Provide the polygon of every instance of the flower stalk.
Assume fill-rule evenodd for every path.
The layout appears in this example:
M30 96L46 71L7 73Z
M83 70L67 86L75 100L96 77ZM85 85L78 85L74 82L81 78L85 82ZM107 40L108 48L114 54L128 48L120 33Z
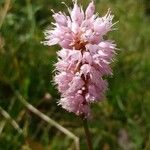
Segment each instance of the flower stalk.
M89 130L88 123L87 119L82 119L83 123L83 126L86 138L88 149L89 150L93 150L92 142L91 135Z

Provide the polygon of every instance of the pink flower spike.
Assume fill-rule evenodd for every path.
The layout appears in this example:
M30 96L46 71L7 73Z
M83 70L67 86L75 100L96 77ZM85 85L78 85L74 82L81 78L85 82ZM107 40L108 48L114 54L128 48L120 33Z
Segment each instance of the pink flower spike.
M53 17L56 23L52 23L53 27L49 30L45 30L45 37L46 41L42 43L49 46L57 44L62 48L57 53L58 57L58 61L55 65L55 69L56 73L54 79L54 81L61 95L59 103L64 109L77 115L82 117L89 118L91 114L90 104L100 101L105 98L105 94L108 88L108 84L104 77L108 75L112 75L112 70L110 65L114 57L116 48L116 44L109 40L104 40L107 38L103 37L109 32L112 31L112 27L116 23L112 23L113 17L108 9L106 16L100 17L96 14L94 14L95 10L95 6L94 1L91 1L84 13L82 7L77 4L77 0L75 0L73 4L74 4L73 9L69 9L69 15L65 14L61 12L55 13L53 10Z

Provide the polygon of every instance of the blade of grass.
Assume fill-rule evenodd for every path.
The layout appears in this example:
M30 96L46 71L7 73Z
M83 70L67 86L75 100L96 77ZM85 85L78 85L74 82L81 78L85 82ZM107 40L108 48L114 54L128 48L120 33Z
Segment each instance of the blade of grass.
M17 130L19 134L23 134L23 131L22 130L14 119L10 118L12 117L6 112L8 111L5 111L0 105L0 114L8 121L9 121L10 124ZM4 123L4 125L5 125L5 124Z
M3 119L0 123L0 136L6 124L6 121L4 120Z
M38 110L24 99L22 95L17 91L15 92L17 97L18 97L18 100L29 110L33 113L35 114L49 124L54 126L59 130L69 137L74 140L75 145L75 149L78 150L79 150L79 138L71 132L59 124L55 121L53 120L49 117Z
M5 0L4 7L1 11L0 20L0 30L1 28L6 16L9 9L10 4L11 0Z

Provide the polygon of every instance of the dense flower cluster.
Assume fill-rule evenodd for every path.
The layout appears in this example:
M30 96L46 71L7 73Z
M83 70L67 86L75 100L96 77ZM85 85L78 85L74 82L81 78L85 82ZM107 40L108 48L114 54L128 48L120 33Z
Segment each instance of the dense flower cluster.
M111 41L103 39L107 32L111 31L113 25L112 23L113 15L111 15L109 9L106 15L102 17L98 17L98 15L94 14L95 8L93 0L89 5L84 13L81 6L80 8L77 3L75 0L73 9L68 8L70 16L68 16L64 13L60 12L52 14L55 20L54 26L52 29L45 32L46 40L43 44L49 45L53 45L58 44L63 48L57 52L58 56L58 61L56 64L56 69L55 82L58 87L58 89L61 94L61 98L59 104L65 109L70 112L74 112L75 114L84 116L85 117L89 117L90 113L90 103L102 100L104 98L105 92L107 88L107 81L102 78L103 76L112 74L112 71L110 65L115 52L115 44Z

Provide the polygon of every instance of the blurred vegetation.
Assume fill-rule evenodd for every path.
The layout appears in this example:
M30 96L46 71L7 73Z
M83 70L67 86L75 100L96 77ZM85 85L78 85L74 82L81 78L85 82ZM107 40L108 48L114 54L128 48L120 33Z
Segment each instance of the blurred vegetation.
M66 7L59 0L2 0L0 2L0 105L16 122L23 131L23 135L11 125L11 121L0 114L0 150L70 150L74 149L73 141L59 131L54 127L48 124L34 114L27 110L25 106L17 99L19 99L15 93L17 91L33 106L71 131L80 138L80 144L81 150L86 150L84 134L82 129L80 120L72 114L68 113L57 106L59 95L52 83L53 73L54 68L53 65L56 61L56 52L60 48L56 46L50 47L43 46L40 42L44 39L43 32L50 24L52 13L50 9L66 11ZM150 38L150 0L96 0L96 9L100 15L104 15L109 7L111 8L115 16L114 22L119 20L117 31L110 33L110 38L115 40L119 49L117 58L113 65L114 74L112 78L108 78L109 82L109 90L107 93L107 99L101 103L92 106L93 112L93 118L90 124L93 140L94 150L150 150L150 76L150 54L149 50ZM89 1L82 1L81 2L85 9ZM68 6L73 6L70 0L64 0Z

